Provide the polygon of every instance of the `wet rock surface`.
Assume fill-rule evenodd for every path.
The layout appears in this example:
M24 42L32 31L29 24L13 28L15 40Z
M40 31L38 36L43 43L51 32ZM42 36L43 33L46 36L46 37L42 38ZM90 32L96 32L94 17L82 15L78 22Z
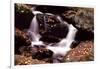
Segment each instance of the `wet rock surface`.
M64 58L64 62L72 62L85 61L93 61L94 59L94 45L92 41L84 41L86 42L82 42L75 48L74 48L68 52Z

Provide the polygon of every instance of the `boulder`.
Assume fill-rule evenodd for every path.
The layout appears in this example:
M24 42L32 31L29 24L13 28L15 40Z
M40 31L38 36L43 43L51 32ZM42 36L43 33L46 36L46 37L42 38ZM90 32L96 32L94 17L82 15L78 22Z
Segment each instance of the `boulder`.
M93 61L94 59L94 45L92 41L84 41L86 42L81 42L77 47L72 49L73 50L68 51L68 52L64 58L64 60L63 58L64 62L74 62L87 61Z
M35 45L31 50L33 59L37 59L42 60L47 58L51 58L53 54L53 52L51 50L47 49L43 46L41 46Z
M65 20L69 23L73 24L76 28L89 31L94 32L94 9L92 8L77 8L79 7L75 8L74 6L73 10L69 10L65 11L62 15Z
M50 15L50 14L45 13L45 14L37 14L37 19L39 24L39 28L40 30L39 30L40 34L43 36L43 40L46 41L46 39L50 38L50 37L56 37L54 38L55 41L54 42L56 42L57 41L58 43L59 39L66 37L67 34L68 33L68 26L63 23L61 23L61 21L57 17L56 15L53 15L53 14ZM47 42L50 42L50 41L47 40ZM45 37L45 38L44 38ZM52 38L51 38L52 39ZM51 42L52 42L52 41Z
M15 53L19 53L19 48L23 46L30 46L31 45L31 41L27 34L26 33L22 31L17 28L15 28Z

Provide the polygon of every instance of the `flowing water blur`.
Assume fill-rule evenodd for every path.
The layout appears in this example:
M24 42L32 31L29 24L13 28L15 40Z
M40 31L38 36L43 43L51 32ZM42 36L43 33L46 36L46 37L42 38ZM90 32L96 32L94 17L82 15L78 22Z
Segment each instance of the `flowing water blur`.
M38 40L42 37L39 33L39 24L36 17L37 14L44 14L42 12L38 11L33 11L33 13L35 16L33 18L29 29L28 32L32 40L32 47L34 47L34 45L44 45L46 46L46 48L54 52L53 57L54 60L52 61L55 63L60 61L57 60L62 58L62 56L65 56L68 50L69 52L70 48L70 47L72 43L74 40L77 30L72 24L68 24L68 23L62 20L60 16L57 16L57 18L62 24L66 24L66 27L67 25L69 32L68 30L68 34L66 34L66 37L59 42L54 44L53 43L53 47L52 44L45 45L44 43L42 42L44 41L40 41ZM51 16L51 13L47 13L47 15L50 14ZM44 19L45 21L45 18Z
M28 31L28 33L30 36L32 40L31 46L38 45L42 45L44 43L41 41L38 40L42 37L41 36L39 33L39 27L38 22L36 16L36 14L42 14L42 13L38 11L34 11L33 14L35 15L32 20L30 27Z

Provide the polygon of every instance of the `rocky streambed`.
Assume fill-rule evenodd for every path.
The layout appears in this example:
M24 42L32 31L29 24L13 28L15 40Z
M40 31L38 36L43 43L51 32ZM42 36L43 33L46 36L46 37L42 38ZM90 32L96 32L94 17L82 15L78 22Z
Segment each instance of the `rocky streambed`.
M54 6L39 5L25 4L17 4L19 3L15 4L15 37L14 35L15 40L15 44L14 48L15 52L15 65L26 65L37 64L56 63L76 62L87 61L93 61L94 59L94 9L92 8L88 8L72 7Z

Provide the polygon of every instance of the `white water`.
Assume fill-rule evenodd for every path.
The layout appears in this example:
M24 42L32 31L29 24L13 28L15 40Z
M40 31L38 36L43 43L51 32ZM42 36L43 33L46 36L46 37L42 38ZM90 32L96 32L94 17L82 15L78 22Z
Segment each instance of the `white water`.
M36 18L37 13L38 14L42 14L42 12L37 11L33 11L33 13L35 16L33 18L29 29L28 32L31 37L32 41L31 45L33 46L36 45L42 45L44 43L41 41L38 40L42 37L41 36L39 33L39 25L37 24L39 24Z
M47 49L49 49L53 51L54 53L54 55L61 54L63 57L67 52L68 51L70 50L70 47L72 43L74 40L77 30L76 28L71 25L69 25L69 31L66 37L67 38L62 39L58 44L55 44L58 46L48 46Z
M70 24L70 25L66 23L68 22L63 21L60 16L57 16L57 19L62 23L67 25L65 26L68 26L69 31L67 35L66 33L66 38L62 39L59 43L57 43L52 46L50 44L46 46L48 47L45 48L49 49L54 52L53 56L54 60L54 62L59 62L57 60L58 58L61 59L61 56L65 56L68 50L69 52L70 48L70 47L72 43L74 40L77 30L74 26ZM32 46L37 45L43 45L45 44L41 41L39 41L39 40L41 36L39 33L39 25L37 24L39 24L36 18L36 14L44 14L41 12L37 11L33 11L34 16L35 15L32 21L28 32L30 35L32 39ZM47 14L49 14L48 12ZM45 21L45 18L44 19Z
M62 23L63 22L60 16L57 16L57 19Z

